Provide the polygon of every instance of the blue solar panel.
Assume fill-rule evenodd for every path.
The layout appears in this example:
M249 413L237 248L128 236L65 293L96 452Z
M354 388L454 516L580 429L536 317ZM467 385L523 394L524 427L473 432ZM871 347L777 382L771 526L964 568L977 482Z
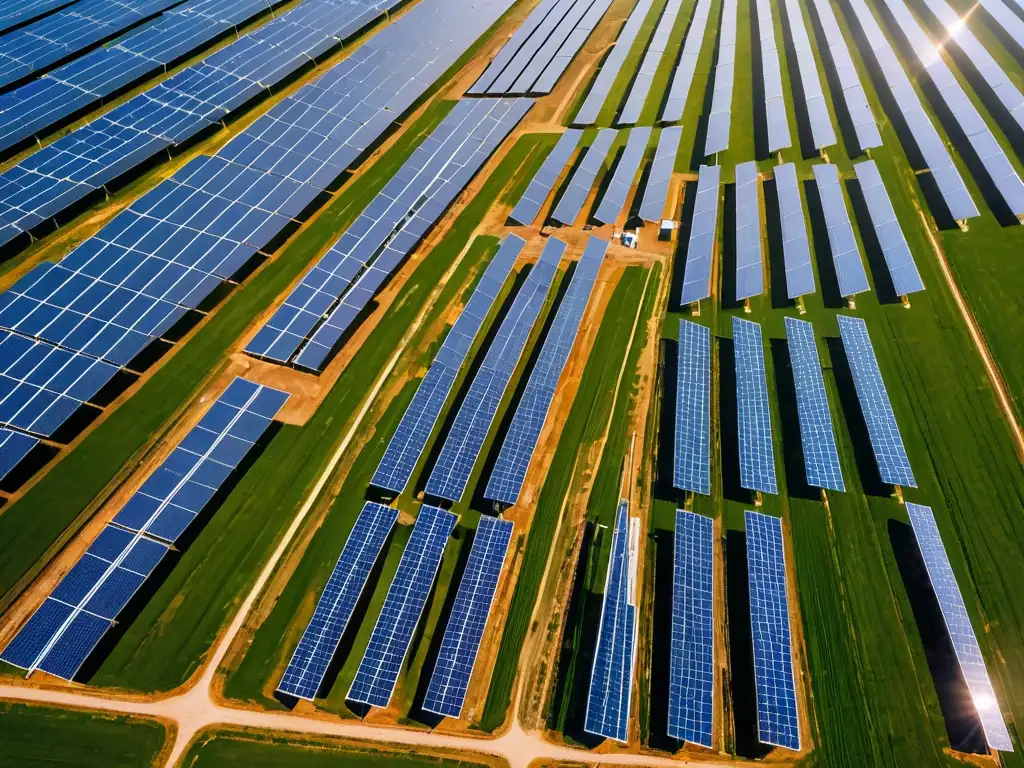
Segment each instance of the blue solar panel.
M673 482L675 488L710 495L710 393L711 337L709 328L681 319L679 326L677 370Z
M723 0L714 77L712 101L708 118L704 155L708 156L727 149L729 145L731 122L731 109L735 79L738 0Z
M460 717L482 638L510 541L513 528L512 522L482 515L478 523L472 547L428 686L423 705L424 711L455 718Z
M474 466L488 434L506 388L519 361L533 326L543 305L566 244L551 237L547 242L540 258L529 274L497 332L458 412L426 485L427 494L457 502L464 493Z
M647 127L638 127L629 131L629 138L612 177L594 215L595 220L604 223L614 223L622 212L638 171L649 141L652 129Z
M844 347L882 481L894 485L913 487L917 486L873 348L865 322L859 318L840 315L838 321Z
M710 13L711 0L698 0L688 29L682 51L675 69L668 95L665 100L665 105L661 115L661 120L667 122L679 122L682 118L693 81Z
M671 646L668 715L668 734L674 738L711 748L714 717L714 560L714 524L712 519L677 509L675 529Z
M347 696L348 700L378 707L387 707L442 559L446 543L457 521L457 516L443 509L425 505L420 510L413 530L400 561L383 606Z
M4 428L0 428L0 480L5 479L31 451L39 442L38 438L27 435Z
M640 115L647 100L655 77L660 67L661 61L669 45L669 40L682 6L682 0L667 0L653 35L648 45L630 88L626 101L617 120L618 125L635 125L640 119ZM662 94L658 94L659 100Z
M640 528L631 524L627 501L621 501L617 511L607 572L598 637L591 675L584 728L589 733L627 743L628 736L633 674L636 654L638 619L636 607L636 539Z
M526 386L493 468L484 494L485 498L511 505L516 503L551 404L559 379L573 347L585 311L608 246L608 242L592 236L579 260L568 289L563 297Z
M736 300L743 300L764 293L764 278L759 179L756 162L751 161L736 166L735 172L736 182L735 197L736 213L735 217L736 237Z
M682 126L670 126L662 129L639 211L641 218L650 221L659 221L663 215L668 196L671 179L682 134Z
M523 239L509 234L488 267L446 338L401 420L371 481L372 485L398 493L402 492L408 483L468 353L525 243Z
M1013 745L999 706L968 612L930 507L907 502L906 508L934 591L962 672L987 741L991 748L1000 751L1013 751Z
M815 164L812 169L820 198L834 265L841 295L845 297L870 290L853 227L848 214L841 186L837 167L829 164Z
M777 486L761 327L756 323L733 317L732 322L736 375L741 486L746 489L776 494Z
M539 169L521 198L509 216L514 221L525 226L531 225L536 218L562 172L575 150L582 135L582 131L568 128L560 137L558 141Z
M366 502L355 523L331 575L320 597L314 612L277 687L280 692L308 700L313 700L323 684L324 678L373 567L398 517L399 510L372 502Z
M829 405L812 324L786 316L785 323L796 393L798 417L808 486L846 491L838 455Z
M711 271L717 239L718 210L720 171L719 166L702 166L700 166L695 204L687 249L686 263L679 304L684 305L695 303L710 296Z
M787 298L792 299L815 292L815 279L813 271L804 209L794 163L787 163L776 166L774 171L779 210L787 291Z
M763 743L795 750L800 750L800 737L796 698L787 589L787 581L781 519L752 511L745 512L749 595L752 632L759 740Z
M572 176L568 185L551 215L552 219L567 226L571 226L582 210L597 177L603 166L608 153L615 140L617 132L612 129L602 129L597 134L593 142L587 150L583 159Z
M76 0L8 0L0 11L0 33L25 23L66 6L73 4Z

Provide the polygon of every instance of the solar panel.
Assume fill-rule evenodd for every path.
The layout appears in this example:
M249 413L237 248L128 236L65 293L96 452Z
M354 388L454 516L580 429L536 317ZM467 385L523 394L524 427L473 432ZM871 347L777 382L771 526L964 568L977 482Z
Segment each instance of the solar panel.
M849 118L854 128L859 147L862 151L882 145L882 140L857 71L829 0L812 0L829 52Z
M646 220L656 222L660 220L664 212L677 154L682 134L682 126L672 126L661 129L658 144L650 170L639 212L640 217Z
M555 146L545 159L524 193L522 197L511 212L509 218L521 225L530 226L536 218L574 152L582 135L582 131L568 128L560 137Z
M901 111L904 121L925 161L952 217L957 220L964 220L978 215L978 211L943 141L921 103L897 56L864 0L850 0L850 6L854 12L867 42L890 89L894 103Z
M621 29L614 45L604 60L598 73L593 82L586 98L577 113L573 121L574 125L589 125L595 122L641 29L645 19L653 4L653 0L638 0Z
M776 42L771 0L757 0L756 5L760 43L761 64L767 124L768 150L774 152L791 146L792 142L789 128L785 97L783 91L780 62ZM790 25L794 23L790 16Z
M804 21L800 4L794 0L786 0L786 13L796 55L798 72L814 146L820 149L835 144L837 140L820 80L811 42Z
M2 32L69 5L78 0L9 0L0 11L0 32Z
M566 47L572 37L579 41L572 43L572 55L577 51L610 4L607 0L574 0L567 12L533 57L518 76L508 93L541 94L550 92L561 73L568 64L560 65L561 71L556 71L557 67L551 67L559 55L566 56L571 49ZM600 9L595 19L590 12ZM584 22L588 16L592 17Z
M708 156L728 148L731 122L731 109L734 81L737 26L737 0L723 0L718 45L718 53L715 70L711 110L708 117L704 154Z
M442 560L446 543L457 521L457 516L443 509L425 505L420 509L411 535L399 563L379 616L347 696L348 700L378 707L387 707Z
M262 436L288 398L288 393L236 377L206 413L126 503L114 518L114 523L130 530L142 532L173 544L201 512Z
M638 121L665 52L668 42L682 5L682 0L667 0L656 28L634 79L625 104L617 121L619 125L633 125Z
M849 217L841 185L837 167L830 164L815 164L812 168L821 203L840 294L845 297L870 290L853 227Z
M555 84L568 67L600 21L611 4L611 0L594 0L557 51L533 86L532 93L548 93L554 88Z
M1024 49L1024 23L1008 5L1001 0L979 0L981 6L1015 43L1019 48Z
M774 175L779 208L786 281L787 285L787 296L790 300L816 291L807 232L805 214L794 163L787 163L775 166Z
M582 210L591 189L599 172L601 171L608 153L616 138L617 132L613 129L600 129L582 160L550 217L556 221L570 227Z
M675 69L661 117L662 122L679 122L682 118L694 76L705 34L712 0L698 0L696 4L680 57Z
M697 191L687 250L686 264L680 299L680 305L692 304L709 297L711 292L711 270L717 239L720 167L702 165L699 170Z
M792 365L807 483L814 487L846 491L838 455L829 405L812 324L786 316L785 321L790 360Z
M930 507L907 502L906 507L925 566L963 675L989 747L995 750L1013 752L1013 745L999 706L966 606Z
M759 742L798 751L800 747L800 734L796 700L787 587L787 579L781 519L749 510L745 513L750 611L753 639L753 648Z
M760 203L759 177L756 162L751 161L736 166L735 172L736 186L735 195L736 215L735 219L736 233L736 299L742 300L762 294L764 290L764 275L762 241L762 221Z
M714 524L713 519L677 509L675 526L670 671L667 733L673 738L711 748L714 717L714 683L715 677L714 654Z
M549 237L539 260L530 272L505 316L461 405L426 485L426 493L452 501L458 501L464 493L474 466L488 434L507 386L519 361L533 326L543 305L567 244Z
M650 139L652 129L648 127L630 129L628 140L611 180L593 217L600 223L611 224L616 221L624 208L631 189Z
M628 514L628 502L622 500L618 507L608 563L599 630L591 675L584 728L586 732L624 743L628 742L628 728L631 705L632 682L636 653L638 619L636 609L636 550L640 527L632 522Z
M0 480L5 479L35 447L39 442L38 438L21 433L5 428L0 428Z
M523 239L509 234L487 268L466 305L446 337L405 412L371 481L372 485L398 493L404 491L416 466L468 353L525 243Z
M838 319L841 336L862 411L882 481L892 485L913 487L917 486L870 339L865 322L861 318L839 315Z
M777 493L777 486L770 414L761 328L759 324L733 317L732 324L736 374L739 444L741 486L746 489L773 494Z
M689 321L680 320L678 342L673 484L676 488L706 495L710 495L710 396L711 336L708 328Z
M924 290L924 286L888 195L874 161L868 160L854 165L854 166L878 242L890 272L896 293L902 296L918 291Z
M311 701L316 697L372 570L398 517L399 510L372 502L366 502L357 519L306 628L277 687L280 692Z
M564 6L564 0L541 0L534 8L502 47L483 73L465 93L469 94L482 95L488 93L494 82L545 20L559 9Z
M517 501L551 404L562 372L574 345L580 325L609 243L596 237L590 237L547 334L503 442L497 459L492 469L484 495L488 499L511 505Z
M467 691L510 541L513 528L512 522L482 515L475 531L473 544L442 641L423 703L423 710L440 715L457 718L461 716Z

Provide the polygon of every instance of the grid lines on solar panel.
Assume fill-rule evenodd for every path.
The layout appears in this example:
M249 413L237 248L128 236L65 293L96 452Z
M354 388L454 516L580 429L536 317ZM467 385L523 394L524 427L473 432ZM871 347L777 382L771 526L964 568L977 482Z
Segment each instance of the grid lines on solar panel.
M575 171L551 215L551 219L570 227L580 214L598 175L602 169L608 153L616 138L617 131L613 129L600 129Z
M0 427L0 480L6 478L18 465L40 442L38 438L8 429Z
M535 365L531 373L490 475L484 498L512 505L517 501L557 387L560 377L574 345L580 325L608 246L608 242L592 236L578 262L568 288L560 303L553 322L547 333Z
M366 502L355 523L306 627L277 687L277 691L307 700L313 700L319 691L371 571L398 517L399 510L372 502Z
M720 166L706 166L702 165L699 170L697 191L687 249L685 269L679 304L684 305L695 303L710 296L711 270L717 239L720 171Z
M736 186L735 190L736 262L736 299L742 300L762 294L764 290L764 279L759 180L756 162L752 161L735 166Z
M796 55L798 72L803 93L803 98L814 146L820 149L834 145L837 141L819 75L811 41L803 18L801 6L796 0L786 0L785 4L787 21Z
M534 83L530 91L532 93L550 93L610 7L612 0L594 0L589 5L549 62L545 66L540 76ZM586 3L579 0L574 8L574 14Z
M673 738L711 748L714 717L714 605L713 576L714 524L713 519L677 509L675 527L670 671L667 733Z
M502 244L444 341L406 410L371 480L371 485L398 493L404 491L419 460L462 366L482 326L525 243L523 239L510 234Z
M846 491L838 455L829 405L812 324L786 316L785 321L787 338L796 394L798 416L807 482L810 486L841 491Z
M748 574L759 738L760 742L797 751L800 747L799 719L797 709L782 527L780 518L747 510L745 514Z
M387 707L442 559L446 543L457 521L457 516L445 510L425 505L420 510L411 535L402 556L364 654L347 695L348 700L378 707Z
M530 226L539 214L541 209L566 165L573 154L582 136L582 131L575 129L566 129L533 178L522 197L510 213L509 218L515 222L525 226Z
M617 119L618 125L632 125L639 121L641 113L662 60L668 46L670 36L682 6L682 0L668 0L663 9L656 28L637 71L625 103Z
M682 126L671 126L662 128L639 210L640 217L648 221L660 221L666 205L671 179L682 134Z
M557 239L549 238L540 257L517 294L511 307L502 322L462 403L427 482L427 494L457 502L464 493L474 466L496 415L506 388L520 359L533 326L543 305L566 245Z
M425 711L454 718L460 717L482 639L513 530L512 522L482 515L477 526L472 547L422 705Z
M69 681L74 679L83 664L113 622L168 552L168 545L108 524L0 655L3 660L30 673L38 669Z
M66 6L73 4L77 0L10 0L0 11L0 33L25 23Z
M647 126L630 129L627 143L609 183L594 215L595 220L605 223L614 223L624 208L638 171L651 135L652 129Z
M710 495L710 395L711 337L709 328L686 320L680 320L678 342L673 484L676 488L706 495Z
M704 150L705 156L709 156L728 148L731 124L731 110L735 77L738 0L723 0L721 15L719 38L717 44L718 53L715 66L712 101L707 124L707 133Z
M837 166L829 164L817 164L812 166L827 231L834 266L841 296L847 297L870 290L860 251L848 212L843 194Z
M841 315L838 319L841 337L856 389L858 398L882 481L892 485L913 487L917 486L866 326L863 319Z
M760 38L759 42L767 128L767 145L769 152L775 152L792 145L782 81L781 68L775 35L775 28L771 0L757 0L756 9ZM791 27L794 22L790 20Z
M628 742L628 729L631 704L632 679L637 639L637 618L635 601L634 566L630 549L630 525L627 501L621 501L617 510L605 586L599 630L590 680L584 728L586 732L623 742Z
M127 529L141 532L174 543L210 501L269 427L273 419L289 397L287 393L236 377L200 420L130 498L114 518L115 523Z
M775 166L774 173L779 210L787 291L787 297L792 300L804 295L814 293L816 289L814 274L812 266L805 214L794 163L787 163Z
M773 447L772 431L766 379L765 363L761 328L759 324L733 317L732 322L736 375L741 487L746 489L774 494L778 492Z
M969 614L930 507L907 502L906 507L924 563L962 672L987 741L991 749L1002 751L1013 751L1013 745L999 706Z
M679 59L676 65L669 90L661 116L661 121L676 122L681 120L691 88L706 30L710 12L711 0L698 0L696 4Z

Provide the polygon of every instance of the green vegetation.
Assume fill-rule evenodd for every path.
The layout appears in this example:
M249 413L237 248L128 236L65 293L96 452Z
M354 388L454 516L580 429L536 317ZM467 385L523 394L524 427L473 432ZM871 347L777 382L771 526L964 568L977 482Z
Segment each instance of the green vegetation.
M165 728L157 721L94 714L78 710L67 710L0 702L0 742L3 752L2 763L20 768L139 768L152 765L163 747L166 736Z

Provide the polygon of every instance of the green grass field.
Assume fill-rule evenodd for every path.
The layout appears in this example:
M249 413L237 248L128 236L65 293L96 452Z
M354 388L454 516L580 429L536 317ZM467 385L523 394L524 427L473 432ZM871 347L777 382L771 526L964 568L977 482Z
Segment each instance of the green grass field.
M163 747L166 735L164 726L155 721L123 717L105 716L77 710L66 710L10 703L0 703L0 740L3 764L23 768L143 768L152 765Z

